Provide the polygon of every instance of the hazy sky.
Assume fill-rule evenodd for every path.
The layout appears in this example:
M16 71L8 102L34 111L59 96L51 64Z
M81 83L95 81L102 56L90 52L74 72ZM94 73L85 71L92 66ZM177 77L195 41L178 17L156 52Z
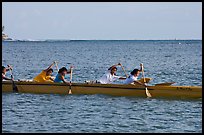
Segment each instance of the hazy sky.
M202 2L180 2L182 3L174 2L143 2L145 3L137 2L97 2L58 2L60 3L52 2L45 2L41 3L35 2L2 2L2 22L5 27L4 33L8 34L11 38L18 39L111 39L176 39L202 39Z

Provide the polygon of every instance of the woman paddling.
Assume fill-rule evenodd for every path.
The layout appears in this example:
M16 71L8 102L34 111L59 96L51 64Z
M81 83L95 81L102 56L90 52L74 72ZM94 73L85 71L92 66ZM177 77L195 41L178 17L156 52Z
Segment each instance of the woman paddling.
M70 85L70 82L69 82L65 80L65 76L66 74L70 74L71 73L71 69L72 67L71 65L70 70L69 72L65 67L63 67L60 69L59 69L58 73L55 78L54 81L54 82L61 83L65 83L69 85Z
M117 67L115 66L121 66L121 65L119 62L118 64L111 66L105 74L99 79L99 83L104 84L110 84L114 82L115 80L120 79L125 79L125 78L120 76L116 76Z
M52 66L53 68L54 64L56 64L55 60L48 68L44 70L33 79L34 81L39 82L53 82L54 80L51 76L53 72Z
M6 77L6 72L12 69L13 68L9 65L8 64L8 68L7 68L3 66L2 67L2 80L13 80L13 78L10 78Z
M140 64L141 69L139 70L140 69L135 69L131 72L129 77L125 79L127 80L124 81L124 84L135 84L135 83L146 87L146 85L136 80L138 80L138 77L140 73L142 70L142 64Z

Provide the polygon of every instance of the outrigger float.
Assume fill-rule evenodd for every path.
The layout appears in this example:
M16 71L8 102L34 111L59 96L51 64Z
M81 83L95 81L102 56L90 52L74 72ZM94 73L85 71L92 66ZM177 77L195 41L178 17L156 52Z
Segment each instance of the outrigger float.
M130 84L126 85L122 84L109 84L87 83L72 83L71 88L72 95L73 94L102 94L116 96L120 96L141 97L148 97L145 93L145 87L140 85L134 85ZM202 98L202 86L175 86L171 85L174 83L160 83L162 84L158 84L151 86L147 86L148 91L151 93L152 98L172 98L191 99L198 99ZM14 81L15 84L18 90L17 92L20 93L24 93L45 94L63 94L68 95L70 87L67 85L63 83L53 83L51 82L41 83L30 81ZM13 92L13 83L10 81L2 81L2 93L9 92ZM149 82L150 78L146 78L147 82Z

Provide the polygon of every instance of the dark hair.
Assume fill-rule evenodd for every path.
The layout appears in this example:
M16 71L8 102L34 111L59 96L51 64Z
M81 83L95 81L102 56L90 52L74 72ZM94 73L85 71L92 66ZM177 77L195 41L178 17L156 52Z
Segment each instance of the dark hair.
M51 68L46 72L52 71L53 73L53 69Z
M117 67L115 66L111 67L107 70L111 70L116 69L117 71Z
M2 65L2 72L5 68L4 65L3 67Z
M68 70L64 67L63 67L59 69L58 73L63 73L61 72L66 71Z
M139 71L141 70L138 69L134 69L131 73L131 75L133 75Z

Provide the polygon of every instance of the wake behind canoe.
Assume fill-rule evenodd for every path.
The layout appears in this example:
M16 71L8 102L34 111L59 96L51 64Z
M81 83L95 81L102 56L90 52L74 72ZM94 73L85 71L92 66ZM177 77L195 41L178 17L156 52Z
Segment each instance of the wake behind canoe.
M135 85L114 84L97 84L77 83L72 83L72 94L102 94L116 96L121 96L142 97L146 97L145 90L143 86ZM153 86L148 86L148 89L151 94L153 98L189 98L191 99L202 98L202 86L170 86L157 85ZM65 84L61 83L43 83L20 81L15 81L19 93L25 93L46 94L68 94L69 88L70 87ZM9 81L3 81L2 84L2 92L13 92L12 87L12 83Z

